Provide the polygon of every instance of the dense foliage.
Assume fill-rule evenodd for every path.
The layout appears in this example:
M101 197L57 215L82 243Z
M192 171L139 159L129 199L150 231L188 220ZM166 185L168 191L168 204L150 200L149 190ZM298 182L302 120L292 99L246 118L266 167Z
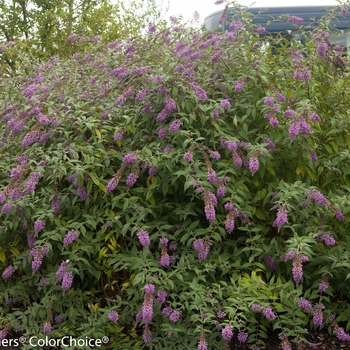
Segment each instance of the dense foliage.
M342 340L348 340L349 318L349 216L350 166L348 113L350 109L348 65L340 47L332 45L327 25L330 16L340 15L340 9L335 9L318 27L298 29L305 35L306 45L286 39L283 34L271 38L267 28L256 27L245 11L230 24L231 32L194 32L172 18L172 26L160 31L150 23L146 37L141 35L104 45L97 37L84 54L75 52L69 59L53 58L43 64L23 57L23 74L1 80L1 153L0 157L1 247L1 339L14 332L29 336L57 338L68 335L78 338L110 338L105 349L224 349L233 336L257 349L272 330L279 331L283 350L291 349L291 341L306 349L315 347L304 339L308 331L326 327ZM84 40L78 35L72 39L77 46ZM300 24L301 18L283 17L279 20L294 20Z

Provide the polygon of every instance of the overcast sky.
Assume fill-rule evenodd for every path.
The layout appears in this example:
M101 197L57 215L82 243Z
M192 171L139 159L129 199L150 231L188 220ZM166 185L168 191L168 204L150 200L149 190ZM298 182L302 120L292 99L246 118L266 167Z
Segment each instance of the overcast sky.
M183 19L187 20L192 19L194 11L199 11L201 23L203 23L205 17L214 12L223 8L223 5L215 5L215 0L169 0L170 7L168 15L182 15ZM314 5L316 6L331 5L335 5L339 3L334 0L281 0L256 0L255 2L248 0L241 0L237 3L247 6L251 5L255 7L288 6L310 6Z

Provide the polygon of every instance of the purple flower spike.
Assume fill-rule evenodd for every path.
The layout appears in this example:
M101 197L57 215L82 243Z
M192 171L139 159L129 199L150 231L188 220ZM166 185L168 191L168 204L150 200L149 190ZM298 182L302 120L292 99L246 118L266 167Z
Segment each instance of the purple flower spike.
M45 225L45 224L46 223L41 220L37 220L34 224L34 229L35 233L39 233L40 232L44 229Z
M8 278L14 273L15 269L11 264L10 266L9 266L3 271L2 276L3 279L7 279Z
M329 283L325 281L321 281L321 282L318 287L319 290L323 292L327 290L329 286Z
M265 96L264 103L264 104L268 106L272 106L274 103L275 102L273 97L267 96L266 98Z
M265 317L269 320L271 320L275 318L276 317L274 313L271 308L264 308L262 312Z
M248 337L248 333L244 332L239 332L237 336L238 341L241 343L245 343L247 341Z
M307 300L303 298L302 298L298 300L298 303L299 307L307 311L312 311L313 307L312 309L312 304Z
M257 157L256 156L252 156L249 160L248 166L249 168L250 173L251 171L252 176L258 171L259 167L259 161Z
M119 316L118 312L114 311L112 311L108 313L108 318L111 322L116 323L118 321L119 317Z
M149 235L147 231L140 229L137 233L137 235L142 246L146 247L148 248L150 244L150 240Z
M155 288L154 284L149 283L151 284L146 284L144 287L144 289L145 293L150 294L154 294L155 290Z
M324 309L324 306L322 305L316 305L315 307L313 319L314 324L320 326L323 324L323 318L322 309Z
M222 330L222 336L224 340L229 341L232 339L233 335L233 326L229 325L226 325Z
M80 234L73 231L68 231L68 232L64 238L63 241L63 246L65 247L71 244L72 243L78 238L79 235Z
M43 332L45 335L50 333L51 331L51 326L50 322L46 322L46 323L44 327Z

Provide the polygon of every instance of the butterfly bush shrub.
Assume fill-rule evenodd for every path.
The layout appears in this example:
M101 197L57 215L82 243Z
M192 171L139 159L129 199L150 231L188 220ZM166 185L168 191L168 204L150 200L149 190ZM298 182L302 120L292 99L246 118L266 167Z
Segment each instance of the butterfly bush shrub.
M16 332L28 336L110 338L105 349L228 349L235 339L258 350L273 330L279 333L283 349L290 349L293 343L304 349L316 347L307 341L307 333L325 329L343 341L349 341L349 214L350 166L348 114L350 109L348 63L340 48L332 43L327 25L329 17L341 14L338 8L326 16L317 27L303 28L301 20L283 16L280 20L296 22L307 44L289 40L283 34L270 36L267 28L254 26L251 16L242 8L240 18L229 21L230 32L193 30L172 17L170 28L159 30L150 24L148 34L104 45L97 41L83 53L75 53L68 59L53 58L44 63L29 59L21 74L1 80L0 198L1 206L1 339Z

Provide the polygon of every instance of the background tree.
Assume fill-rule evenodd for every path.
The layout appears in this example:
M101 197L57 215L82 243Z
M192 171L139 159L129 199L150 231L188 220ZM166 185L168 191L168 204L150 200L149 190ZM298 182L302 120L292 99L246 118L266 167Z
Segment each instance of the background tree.
M0 40L6 47L10 46L11 50L0 49L0 63L7 72L14 72L18 63L18 51L26 52L36 58L47 58L56 55L63 57L77 51L78 47L72 48L72 44L66 41L72 34L86 37L92 37L100 36L104 42L119 40L138 35L144 32L149 22L153 22L159 25L165 22L164 17L166 10L165 6L159 5L158 0L133 0L128 2L120 1L113 3L109 0L4 0L0 1ZM81 41L79 47L83 47Z

